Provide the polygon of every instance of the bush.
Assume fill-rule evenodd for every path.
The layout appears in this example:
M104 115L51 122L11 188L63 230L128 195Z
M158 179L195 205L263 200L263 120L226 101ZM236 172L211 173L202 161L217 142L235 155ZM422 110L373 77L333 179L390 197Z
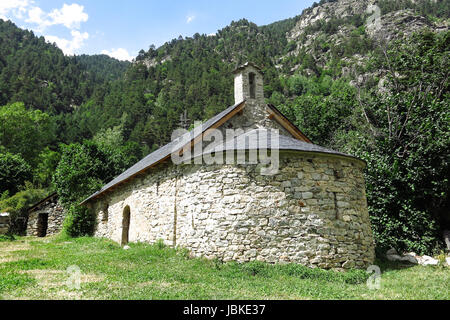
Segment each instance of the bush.
M15 237L11 234L7 234L5 235L0 235L0 242L8 242L15 241Z
M114 173L109 172L110 170L107 165L107 158L105 154L99 150L97 146L90 142L83 144L73 144L62 147L62 156L55 173L53 177L53 181L59 196L61 202L66 208L81 201L86 197L102 187L105 180L113 176Z
M116 176L128 168L138 160L136 153L138 148L133 144L128 144L122 147L116 146L100 146L91 141L87 140L80 144L63 145L61 158L55 172L53 179L54 184L62 205L68 208L73 204L77 204L93 193L101 188L105 183L110 181Z
M72 205L69 209L63 225L63 233L71 237L75 237L92 236L94 232L95 224L95 217L91 211L87 208L75 205Z
M413 251L419 254L431 254L436 249L443 248L442 231L450 228L448 209L450 205L450 164L448 156L450 152L450 130L449 85L448 74L442 70L449 70L448 51L450 32L436 34L425 31L413 35L407 39L396 41L387 48L386 54L380 53L376 54L368 68L372 70L389 70L386 75L384 85L385 91L381 91L377 88L366 88L361 100L354 109L352 125L356 127L356 134L345 134L345 139L354 139L354 143L347 143L343 151L357 156L367 161L366 179L368 207L377 247L377 253L385 253L391 246L399 252Z
M269 265L266 263L259 261L252 261L242 265L242 269L249 274L253 276L259 275L260 276L267 276L269 272Z
M367 184L367 195L371 222L377 247L377 255L381 256L392 247L400 252L413 251L419 254L430 254L434 248L440 245L440 234L438 221L431 210L426 210L418 200L422 197L411 189L413 182L408 178L410 174L408 169L396 164L388 165L392 160L393 156L382 157L372 154L366 154L365 159L368 163L366 178ZM425 196L425 182L420 187Z
M166 244L165 244L163 239L158 239L156 243L156 247L160 250L164 250L167 247Z
M32 170L29 164L19 155L13 154L7 152L5 153L0 153L0 194L6 191L8 191L12 194L16 193L19 189L27 181L32 181Z
M10 213L11 222L11 226L10 231L14 234L22 234L25 232L28 215L27 211L29 207L46 197L48 195L48 191L41 189L37 189L29 188L25 190L18 192L14 196L0 199L0 211Z

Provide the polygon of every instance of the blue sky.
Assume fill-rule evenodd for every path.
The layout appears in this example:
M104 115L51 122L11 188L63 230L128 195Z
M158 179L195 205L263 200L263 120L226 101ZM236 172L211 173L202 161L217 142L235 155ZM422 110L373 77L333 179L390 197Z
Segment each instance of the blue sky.
M48 41L55 42L67 54L95 54L104 53L122 60L134 58L141 48L147 50L152 43L158 46L179 36L191 36L196 33L205 34L211 34L237 20L245 18L259 25L264 25L300 14L302 10L312 5L313 0L220 0L168 0L164 1L158 0L64 0L0 0L0 18L10 20L22 28L33 30L36 34L45 36Z

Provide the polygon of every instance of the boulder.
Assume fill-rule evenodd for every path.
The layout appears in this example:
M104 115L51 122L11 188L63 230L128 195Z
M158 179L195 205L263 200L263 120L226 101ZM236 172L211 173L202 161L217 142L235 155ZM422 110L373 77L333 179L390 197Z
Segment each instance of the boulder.
M418 256L418 261L420 265L426 266L429 265L438 265L439 263L439 261L438 260L426 255L423 256L419 257Z
M443 234L445 243L448 251L450 251L450 230L445 230Z
M406 262L413 264L418 264L418 260L416 259L416 255L414 252L408 253L402 255L398 254L398 253L395 249L391 248L386 252L386 256L389 261Z

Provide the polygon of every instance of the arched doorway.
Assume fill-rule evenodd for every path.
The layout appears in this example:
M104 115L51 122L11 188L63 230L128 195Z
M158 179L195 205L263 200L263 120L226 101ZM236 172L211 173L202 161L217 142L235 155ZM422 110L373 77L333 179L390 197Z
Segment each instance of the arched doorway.
M129 240L129 236L130 220L130 207L128 206L127 205L124 209L123 213L122 228L122 238L121 245L123 246L128 244Z
M37 236L40 237L46 237L47 233L48 223L48 213L40 213L38 214L37 225Z

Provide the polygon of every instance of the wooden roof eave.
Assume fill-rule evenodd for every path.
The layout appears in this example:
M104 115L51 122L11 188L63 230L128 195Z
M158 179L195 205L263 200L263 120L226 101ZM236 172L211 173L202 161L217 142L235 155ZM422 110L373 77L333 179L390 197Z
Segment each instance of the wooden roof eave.
M309 138L288 119L274 106L269 104L268 107L269 118L277 121L284 128L295 138L302 141L309 143L313 143Z

